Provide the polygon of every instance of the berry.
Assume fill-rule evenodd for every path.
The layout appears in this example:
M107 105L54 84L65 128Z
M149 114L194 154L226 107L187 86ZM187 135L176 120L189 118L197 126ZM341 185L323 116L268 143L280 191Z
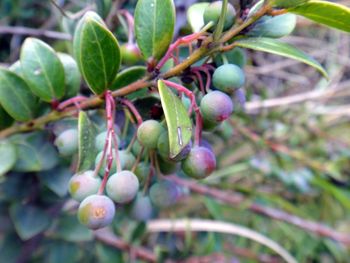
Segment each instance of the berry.
M99 188L101 184L101 179L98 177L94 176L94 172L92 171L84 171L86 172L76 174L72 176L69 182L69 187L68 189L70 194L72 198L80 202L87 197L94 194L97 194Z
M246 35L256 37L261 37L280 38L290 34L294 29L296 25L296 16L293 14L285 14L273 17L268 16L264 16L257 21L252 27Z
M154 213L152 204L150 198L139 193L136 197L134 201L131 206L130 215L134 220L141 221L146 221L152 218L152 217Z
M237 89L243 86L245 82L245 75L242 69L236 65L232 64L224 64L216 69L213 75L213 84L215 88L226 93L231 94Z
M208 121L212 123L219 122L221 122L229 118L233 111L233 103L230 97L224 93L220 91L212 91L204 96L201 101L200 108L203 118L203 119Z
M106 185L106 191L109 197L115 201L115 202L123 204L127 203L134 199L138 191L139 187L139 181L136 175L130 171L125 170L111 175L109 178Z
M54 143L57 147L59 152L62 156L70 156L74 154L78 151L78 130L76 129L70 129L63 131L56 139Z
M82 201L79 207L78 212L78 218L81 223L89 228L94 230L105 227L111 223L114 217L115 213L115 208L114 204L111 199L106 196L100 195L90 195Z
M134 156L138 156L140 154L142 147L140 143L136 140L133 144L131 150L131 151ZM144 159L147 155L147 151L145 148L141 156L141 159Z
M191 148L192 142L191 142L183 148L183 150L174 158L170 159L169 154L170 156L169 142L168 133L169 132L165 131L161 133L158 139L157 146L158 154L164 159L162 160L171 161L180 161L186 158Z
M154 205L155 206L159 208L164 208L172 205L175 204L179 196L179 190L177 186L173 183L169 181L161 181L152 185L149 192L149 196L151 201Z
M119 156L121 164L121 168L124 170L131 170L133 166L136 161L136 160L133 154L130 152L126 150L122 150L120 151L119 152Z
M216 166L216 159L214 153L205 147L201 146L197 146L193 148L192 149L189 155L182 163L182 168L185 174L191 177L198 179L202 179L208 176L215 170Z
M145 147L149 149L155 149L157 146L157 142L160 135L164 129L161 124L157 121L153 120L147 120L142 123L138 128L137 133L137 138L141 144Z
M158 157L158 161L159 167L160 170L163 175L168 175L176 173L179 169L180 168L180 164L176 162L172 161L165 160L161 157Z
M151 169L149 163L141 162L136 166L135 173L136 177L137 176L141 186L143 184L148 176L149 176Z
M117 152L119 153L118 154L121 165L121 168L126 170L130 170L135 162L136 161L134 156L129 152L125 150L121 150ZM115 151L113 148L112 152L114 160L110 169L110 173L115 173L116 171L116 160ZM106 160L107 156L105 156L105 159L103 163L99 172L99 174L103 176L105 172L106 164ZM95 163L95 167L97 166L102 157L103 153L103 151L102 151L96 156Z
M115 173L116 171L116 161L115 151L113 148L112 152L113 158L114 159L112 165L110 169L110 173ZM106 166L106 162L107 154L106 154L102 165L99 171L99 175L103 176L105 172ZM102 157L103 153L103 151L100 151L96 157L95 162L95 167L97 167Z
M108 131L106 131L99 133L95 138L95 147L97 151L102 151L104 148L106 140L107 132ZM119 137L118 136L117 134L116 137L118 145L119 145L120 141Z
M141 53L138 47L134 44L128 44L128 43L121 46L120 47L121 54L122 58L122 63L125 65L133 65L140 61L142 58Z
M222 3L222 1L215 1L207 6L205 10L203 15L204 23L207 24L211 21L214 22L214 27L211 28L212 32L215 29L221 15ZM236 12L234 7L229 3L228 2L227 8L226 17L225 15L224 29L225 30L229 29L234 23L236 18Z

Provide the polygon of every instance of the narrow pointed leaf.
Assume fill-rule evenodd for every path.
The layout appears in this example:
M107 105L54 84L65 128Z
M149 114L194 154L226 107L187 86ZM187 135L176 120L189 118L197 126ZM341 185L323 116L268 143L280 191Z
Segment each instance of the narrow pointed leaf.
M16 120L21 121L28 121L35 117L35 113L37 109L38 104L38 100L32 93L27 83L20 77L14 73L6 69L0 68L0 103L5 110L10 116Z
M14 146L10 142L6 141L1 141L0 144L0 157L1 155L0 162L0 176L5 174L6 173L11 170L14 165L16 161L17 156L16 155L16 150Z
M55 52L51 47L39 39L31 38L27 38L22 46L20 58L21 66L23 73L25 79L32 91L32 92L43 100L49 102L56 99L61 99L65 92L65 79L63 66Z
M327 73L320 63L302 51L291 45L280 41L275 39L258 37L260 38L252 38L240 39L235 42L237 46L250 49L261 51L274 54L281 56L287 57L301 62L309 65L313 67L319 71L325 78L329 78Z
M166 52L172 40L174 31L175 21L175 9L173 0L138 0L135 11L135 31L137 43L143 55L147 59L152 57L158 61Z
M270 4L275 7L282 8L289 8L297 6L309 1L311 0L270 0L269 3Z
M162 107L164 112L168 130L169 138L170 159L176 158L185 148L190 142L192 134L192 124L185 107L182 103L180 99L168 88L162 80L159 80L158 83L159 95L160 93Z
M343 31L350 32L350 8L339 4L326 1L320 1L312 0L305 3L289 9L289 13L290 12L303 16L318 23L323 24L330 27L338 29Z
M96 94L100 94L107 90L117 74L120 64L121 58L119 45L117 40L113 35L98 17L98 15L92 12L87 12L79 23L76 30L73 43L74 53L76 59L81 73L92 91Z
M94 145L96 133L95 128L85 112L80 110L79 117L78 125L79 137L79 155L78 166L77 171L83 171L88 170L94 165L96 155L95 144Z

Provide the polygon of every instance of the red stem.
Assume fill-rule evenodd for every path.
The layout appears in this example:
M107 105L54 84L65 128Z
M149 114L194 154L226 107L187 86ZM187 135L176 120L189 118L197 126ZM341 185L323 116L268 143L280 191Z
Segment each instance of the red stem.
M128 25L128 44L133 44L134 42L134 31L133 33L134 25L134 19L132 15L127 11L129 10L121 9L123 10L119 10L120 14L124 16L126 18Z
M136 108L133 104L133 103L126 99L120 99L121 102L128 107L131 112L132 112L135 117L137 121L138 126L140 126L141 125L143 121L141 116L137 109Z
M57 108L58 110L62 110L67 107L73 104L79 109L80 108L79 103L80 102L84 101L88 98L84 96L79 96L81 95L74 97L66 100L60 103Z

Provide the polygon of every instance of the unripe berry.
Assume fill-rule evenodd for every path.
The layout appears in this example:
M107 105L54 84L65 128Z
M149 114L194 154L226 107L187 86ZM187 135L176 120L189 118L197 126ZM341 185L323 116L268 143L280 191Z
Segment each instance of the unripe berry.
M192 149L189 155L182 163L182 168L185 174L191 177L198 179L202 179L208 176L215 170L216 166L216 159L214 153L208 149L202 146L197 146L193 148Z
M243 86L245 82L245 75L242 69L236 65L232 64L224 64L216 69L213 75L213 84L215 88L226 93L231 94L237 89Z
M134 220L141 221L146 221L152 218L153 214L154 213L152 204L150 198L139 193L135 199L131 206L130 215Z
M54 143L57 147L59 152L62 156L70 156L74 154L78 151L78 130L76 129L69 129L67 130L62 132L56 139Z
M157 149L159 154L163 159L164 160L169 161L173 161L177 162L182 160L186 158L191 148L192 143L190 140L190 143L183 148L183 149L175 158L171 159L170 158L170 153L169 142L168 133L169 132L165 131L160 134L157 144Z
M210 21L214 22L214 26L209 30L214 31L221 15L222 3L222 1L215 1L207 6L205 10L203 15L204 23L206 24L210 22ZM228 2L227 8L226 17L225 15L224 29L225 30L229 29L234 23L236 18L236 12L234 7L229 3Z
M78 218L81 223L89 228L94 230L105 227L111 223L114 217L115 213L115 208L114 204L111 199L106 196L102 195L91 195L84 199L80 205L78 211Z
M141 144L137 141L139 140L135 140L134 144L132 146L131 151L133 155L137 157L140 153L142 148ZM147 149L144 149L142 155L141 154L141 159L144 159L147 155Z
M157 146L157 142L160 135L164 130L162 126L158 121L154 120L147 120L142 123L138 128L137 133L137 138L140 143L145 147L149 149L155 149Z
M212 91L204 96L201 101L200 108L203 118L204 119L209 121L210 122L221 122L229 118L233 111L233 104L232 100L229 96L224 93L220 91Z
M148 176L149 176L151 169L149 163L141 162L136 166L135 173L135 174L138 178L140 185L144 185L143 184Z
M95 176L93 171L84 171L86 172L76 174L72 176L69 182L69 186L68 189L70 194L72 198L80 202L87 197L94 194L97 194L99 188L101 184L101 180L99 177Z
M122 59L122 63L125 65L133 65L141 61L142 57L141 53L138 47L134 44L130 44L126 43L126 44L120 46L120 48Z
M120 151L119 152L119 156L121 164L121 168L124 170L131 170L133 166L136 161L136 160L133 154L130 152L126 150L122 150Z
M108 131L106 131L99 133L95 138L95 147L97 151L102 151L104 148L106 140L107 132ZM119 137L116 133L116 137L118 145L119 145L120 141Z
M152 185L149 192L149 196L151 201L156 207L160 208L164 208L172 205L175 204L180 194L179 191L178 187L173 183L169 181L165 180L159 182Z
M106 191L108 196L116 202L119 203L124 204L129 202L134 199L138 191L139 187L139 183L138 179L136 175L130 171L125 170L111 175L109 178L106 185Z
M125 150L121 150L117 152L119 153L118 154L121 165L121 168L126 170L130 170L135 162L136 161L134 156L129 152ZM112 153L114 159L113 160L113 161L110 171L111 174L116 172L116 158L115 151L113 148ZM106 160L107 156L105 156L105 160L104 160L100 170L99 173L102 177L104 175L106 167ZM95 167L97 166L102 157L103 153L103 151L102 151L96 156L95 163Z
M160 170L163 175L168 175L176 173L179 169L180 167L180 163L172 161L166 160L165 161L162 157L158 157L158 161L159 167Z

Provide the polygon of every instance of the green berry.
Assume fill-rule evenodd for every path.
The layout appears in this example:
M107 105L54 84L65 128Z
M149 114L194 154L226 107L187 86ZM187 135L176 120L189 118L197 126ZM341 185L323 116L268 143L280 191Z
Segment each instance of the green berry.
M99 133L95 138L95 147L97 151L102 151L104 148L106 140L107 132L108 131L106 131ZM118 145L119 145L120 141L119 137L116 133L116 137Z
M121 45L120 48L122 59L122 64L127 65L134 65L138 62L140 62L142 58L141 53L138 47L134 44L127 44Z
M110 169L110 173L115 173L116 171L116 160L115 151L113 148L112 153L113 157L113 161L112 165ZM107 153L105 156L105 160L104 158L103 163L99 171L99 175L103 176L105 173L106 165ZM96 157L95 162L95 167L97 167L102 157L103 153L103 151L100 151Z
M128 203L134 199L138 191L139 187L139 181L136 175L130 171L125 170L111 175L109 178L106 185L106 191L109 197L115 201L115 202L123 204Z
M140 154L142 147L141 145L136 139L134 143L132 146L131 151L133 155L137 157ZM147 155L147 149L144 149L144 150L141 156L141 159L144 159Z
M231 94L237 89L243 86L245 82L245 75L242 69L236 65L232 64L224 64L216 69L213 75L213 84L215 88L226 93Z
M193 148L192 149L189 155L182 163L182 168L185 174L189 176L190 177L197 179L202 179L207 177L208 176L215 170L216 166L216 159L214 153L205 147L201 146L197 146Z
M214 27L211 28L212 32L215 29L221 15L222 3L222 1L215 1L207 6L205 10L203 15L204 23L207 24L211 21L214 22ZM236 12L234 7L229 3L228 2L227 8L226 17L225 15L224 29L225 30L229 29L234 23L236 18Z
M159 167L160 170L163 175L168 175L176 173L180 168L180 163L172 161L166 160L165 161L162 157L158 157L158 161Z
M136 166L135 173L136 177L137 176L141 186L142 185L146 180L150 173L151 169L149 163L141 162Z
M136 160L133 154L130 152L126 150L123 150L119 151L119 156L121 164L121 168L124 170L131 170L136 161Z
M142 123L138 128L137 133L137 138L140 143L145 147L149 149L155 149L157 146L157 142L160 135L163 131L164 129L161 124L157 121L153 120L147 120Z
M62 156L70 156L74 154L78 151L78 130L76 129L69 129L67 130L62 132L56 139L54 143L57 147L59 152Z
M203 119L208 121L212 123L218 122L222 122L230 117L233 111L233 104L232 100L229 96L224 93L220 91L212 91L204 96L201 101L200 108L203 118Z
M139 193L135 199L131 206L130 215L134 220L141 221L146 221L152 218L152 217L154 213L152 204L150 198Z
M75 174L70 180L68 189L70 194L72 198L80 202L87 197L94 194L97 194L99 188L101 184L101 180L99 177L95 176L93 171L84 171L86 172Z
M168 207L176 203L176 202L179 197L179 190L177 186L173 183L169 181L164 181L159 182L152 185L149 192L149 196L151 201L154 205L155 206L159 208L163 208Z
M100 195L90 195L82 201L79 207L78 212L78 218L81 223L89 228L94 230L105 227L111 223L114 217L115 213L115 208L114 204L112 200L106 196Z

